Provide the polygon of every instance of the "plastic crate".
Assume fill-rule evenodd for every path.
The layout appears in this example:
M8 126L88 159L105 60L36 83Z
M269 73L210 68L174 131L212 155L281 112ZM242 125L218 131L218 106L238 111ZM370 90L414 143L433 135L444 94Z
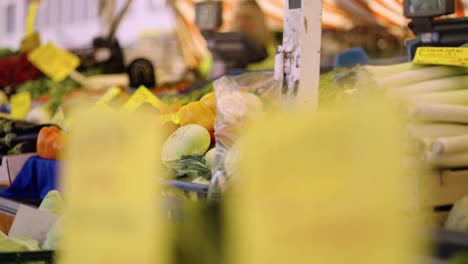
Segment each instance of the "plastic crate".
M36 263L50 264L54 263L54 257L55 255L53 251L36 251L34 252L20 252L4 253L0 253L0 264L4 263L13 264L25 264L33 262Z
M207 198L209 186L207 185L200 184L189 182L177 180L166 180L165 183L165 187L170 189L177 190L183 192L187 199L196 200L203 200Z

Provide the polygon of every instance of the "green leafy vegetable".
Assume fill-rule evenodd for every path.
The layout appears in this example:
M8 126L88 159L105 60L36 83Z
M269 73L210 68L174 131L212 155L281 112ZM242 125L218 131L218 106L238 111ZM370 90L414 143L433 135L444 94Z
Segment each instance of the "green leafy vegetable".
M186 104L200 100L203 96L213 91L213 85L211 81L210 83L204 86L200 89L196 89L192 91L179 94L173 94L161 96L161 100L165 103L169 105L176 103L185 104Z
M41 78L36 80L28 81L19 86L18 91L21 92L29 92L33 100L37 100L44 95L49 95L50 99L47 105L47 109L52 113L54 113L58 107L62 104L63 98L69 92L80 87L78 83L69 78L66 79L60 82L55 82L50 79L46 78Z
M459 253L457 254L453 257L449 259L448 264L468 264L468 252L462 252L464 253Z
M55 190L53 190L48 192L46 196L43 200L38 209L52 214L58 215L62 215L63 209L63 201L59 192Z
M344 73L348 71L351 72L351 69L343 68L339 68L327 73L320 75L320 85L319 105L321 109L333 106L338 95L341 92L350 87L348 86L342 86L336 85L336 78L338 74Z
M171 162L166 163L166 166L172 169L175 173L177 177L201 177L205 179L211 179L211 169L207 167L205 157L203 156L187 155L183 155L179 160Z
M56 221L47 234L46 238L42 246L43 251L44 250L55 250L59 249L59 245L61 234L62 218L61 218Z
M31 238L12 238L8 237L5 233L0 232L0 252L9 252L30 251L35 251L40 249L39 247L39 243L35 240Z

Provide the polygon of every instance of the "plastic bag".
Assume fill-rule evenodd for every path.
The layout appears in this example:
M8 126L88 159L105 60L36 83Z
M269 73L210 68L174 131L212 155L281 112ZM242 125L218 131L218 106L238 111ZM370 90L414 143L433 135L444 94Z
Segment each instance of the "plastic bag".
M214 82L214 89L216 101L217 111L215 126L216 148L216 156L213 171L213 175L209 191L209 197L213 199L217 197L228 188L229 184L236 172L236 163L237 158L240 154L236 146L236 142L249 122L261 115L270 107L280 102L281 94L281 83L274 79L274 73L271 71L263 71L259 72L251 72L236 76L225 76Z

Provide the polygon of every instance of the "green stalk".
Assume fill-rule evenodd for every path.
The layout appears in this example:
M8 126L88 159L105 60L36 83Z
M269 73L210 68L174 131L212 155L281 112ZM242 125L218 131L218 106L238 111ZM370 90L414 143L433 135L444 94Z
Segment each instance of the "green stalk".
M371 74L374 78L378 79L383 78L397 74L403 73L411 70L423 68L428 67L426 66L418 65L412 63L412 62L409 62L405 63L389 65L366 65L361 67Z
M441 79L426 81L413 84L405 86L399 88L389 89L387 92L390 98L401 99L407 98L415 95L435 92L442 91L460 90L468 87L468 75L464 76L460 76Z
M468 134L468 126L463 125L459 124L435 123L428 124L413 124L408 127L407 131L410 137L422 140L422 139L426 139L446 137L460 136L461 135Z
M432 104L423 103L410 107L409 111L410 117L419 120L433 122L448 122L468 124L468 106L452 105L436 104Z
M427 157L431 159L436 158L441 156L454 155L462 153L468 153L468 134L464 134L459 136L438 138L430 145L428 150Z
M450 77L464 75L468 74L468 68L460 67L436 66L431 67L419 68L410 70L397 74L382 78L376 80L378 86L391 89L413 84L429 81L447 78Z
M468 166L468 152L464 152L466 153L461 153L452 155L442 156L433 156L427 157L427 160L429 164L440 168L463 168Z
M449 104L468 104L468 89L461 89L463 90L458 90L443 92L436 92L424 94L420 94L413 96L408 99L408 102L412 104L421 103L426 103Z

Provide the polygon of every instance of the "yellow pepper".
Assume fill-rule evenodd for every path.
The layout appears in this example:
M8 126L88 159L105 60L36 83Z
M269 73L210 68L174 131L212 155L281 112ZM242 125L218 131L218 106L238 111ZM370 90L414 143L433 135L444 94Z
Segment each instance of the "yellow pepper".
M211 92L202 97L200 100L202 102L209 106L213 111L216 115L216 109L215 96L213 92Z
M196 101L198 102L193 102L180 108L179 112L180 124L181 126L185 126L191 124L197 124L202 126L206 128L207 130L212 131L214 128L215 114L211 108L206 104L200 101Z

